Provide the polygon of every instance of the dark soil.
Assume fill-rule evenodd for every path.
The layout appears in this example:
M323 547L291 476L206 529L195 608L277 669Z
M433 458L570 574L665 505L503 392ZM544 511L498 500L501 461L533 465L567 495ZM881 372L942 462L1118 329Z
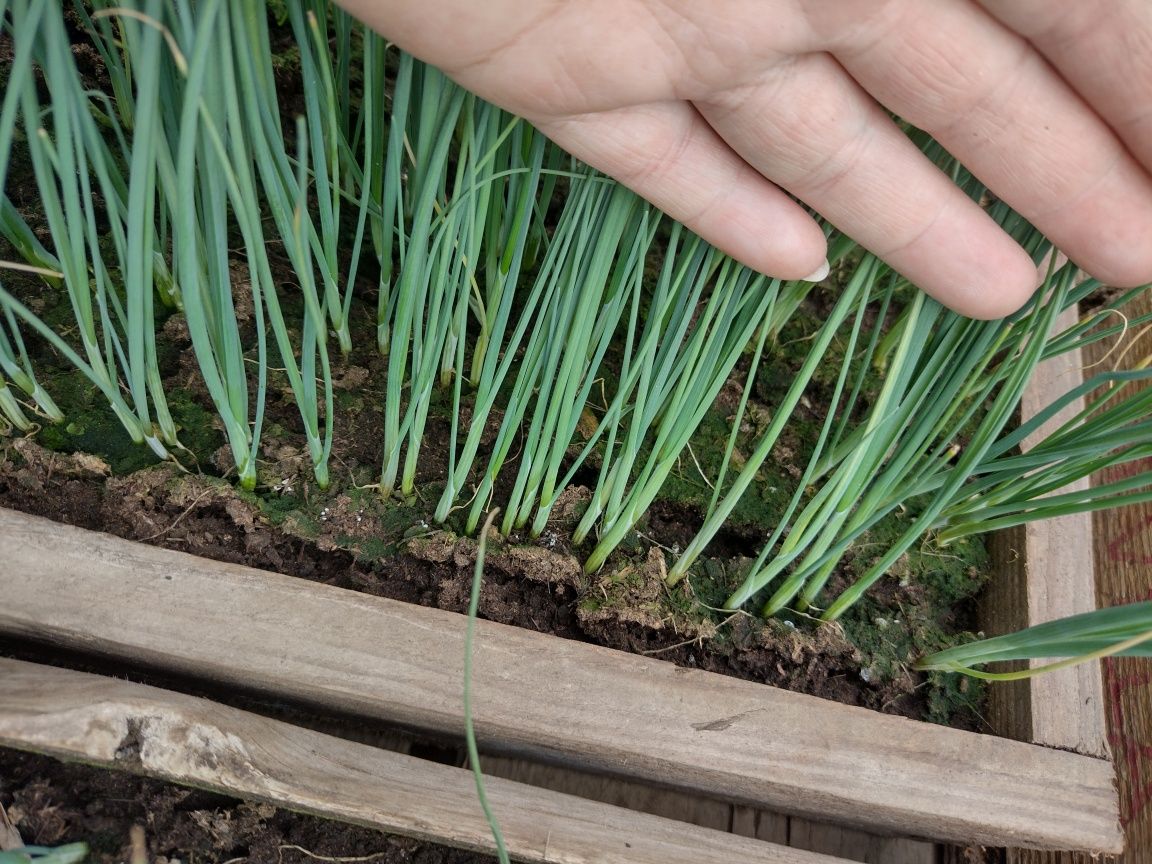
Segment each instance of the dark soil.
M222 862L257 864L313 864L318 861L372 861L384 864L486 864L495 859L282 810L265 804L252 804L204 791L173 786L158 781L0 748L0 801L26 844L51 846L81 841L89 843L93 864L115 864L130 860L132 826L142 826L149 860L157 864L218 864Z

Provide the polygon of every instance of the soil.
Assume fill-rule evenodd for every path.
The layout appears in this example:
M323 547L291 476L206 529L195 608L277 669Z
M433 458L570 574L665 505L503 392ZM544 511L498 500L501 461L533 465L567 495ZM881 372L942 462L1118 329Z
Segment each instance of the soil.
M82 840L89 844L92 864L110 864L132 860L132 826L142 826L149 860L155 864L242 864L314 864L318 861L379 862L383 864L489 864L493 858L282 810L265 804L251 804L205 791L173 786L158 781L0 748L0 802L27 845L53 846Z

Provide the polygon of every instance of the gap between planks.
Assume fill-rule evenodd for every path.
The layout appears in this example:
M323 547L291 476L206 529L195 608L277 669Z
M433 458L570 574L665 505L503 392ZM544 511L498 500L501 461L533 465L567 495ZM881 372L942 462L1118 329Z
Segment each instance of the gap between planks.
M475 687L479 737L487 749L678 787L737 802L880 832L987 845L1113 851L1120 841L1111 766L1102 760L917 722L489 622L477 628ZM0 633L65 646L402 725L455 735L462 732L461 691L464 617L139 544L0 509L0 560L4 562Z
M486 756L482 757L485 775L497 776L544 788L693 824L764 840L793 848L822 853L843 860L870 864L938 864L938 847L934 843L900 837L879 836L855 829L813 821L694 794L557 766L543 765L520 759Z

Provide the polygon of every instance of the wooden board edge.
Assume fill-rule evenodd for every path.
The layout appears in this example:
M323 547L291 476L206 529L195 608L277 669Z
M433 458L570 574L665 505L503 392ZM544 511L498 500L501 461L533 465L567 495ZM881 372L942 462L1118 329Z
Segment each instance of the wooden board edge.
M985 593L982 613L984 628L993 636L1096 608L1092 515L1086 513L1030 523L995 535L990 543L996 579ZM990 691L990 717L994 730L1005 736L1105 758L1108 754L1102 676L1098 660L1024 681L993 684ZM1038 365L1021 405L1022 419L1032 416L1082 381L1083 358L1078 350L1062 353ZM1073 402L1025 441L1024 450L1083 409L1083 399ZM1057 331L1076 322L1079 313L1075 306L1063 312L1054 326Z
M1096 581L1091 514L1085 513L1029 523L992 539L993 561L1003 577L990 587L984 602L986 627L993 635L1096 609ZM1097 660L1024 681L992 686L990 696L998 733L1011 737L1100 757L1108 756L1106 722L1101 665ZM1030 418L1083 381L1084 360L1079 349L1054 356L1038 365L1021 402L1022 419ZM1072 402L1024 441L1024 451L1084 409L1083 398ZM1061 313L1053 327L1056 332L1075 324L1080 314L1075 305ZM1075 486L1087 487L1087 479Z
M355 743L201 699L115 679L0 658L0 745L111 767L460 848L492 853L495 844L478 802L471 772ZM491 777L487 782L487 796L500 821L510 854L520 861L580 864L721 864L742 860L781 864L841 864L843 860L656 817Z
M989 541L996 579L986 590L982 604L982 625L993 636L1096 608L1096 578L1092 515L1084 512L1004 530ZM989 721L998 734L1096 756L1109 757L1102 665L1094 661L1032 679L993 683L989 696ZM1083 381L1084 358L1078 350L1057 355L1039 366L1028 387L1020 410L1023 418L1032 416ZM1015 848L1006 849L1007 864L1082 864L1095 859L1083 854L1074 856ZM1070 404L1024 443L1025 449L1084 408L1082 399ZM1075 307L1064 311L1053 326L1057 331L1076 322L1080 311Z

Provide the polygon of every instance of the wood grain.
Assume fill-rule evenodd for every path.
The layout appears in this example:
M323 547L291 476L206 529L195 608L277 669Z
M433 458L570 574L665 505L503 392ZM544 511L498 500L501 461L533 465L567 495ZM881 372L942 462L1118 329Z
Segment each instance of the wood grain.
M1108 658L1101 665L1101 700L1097 702L1094 683L1086 690L1084 676L1073 686L1067 677L1058 689L1044 689L1019 683L993 689L992 720L997 731L1024 740L1041 740L1086 752L1109 751L1115 761L1126 847L1124 855L1095 857L1084 854L1009 849L1008 864L1152 864L1152 661ZM1000 565L1017 578L989 588L985 605L992 610L991 626L1009 630L1045 621L1043 598L1053 598L1071 614L1084 610L1089 599L1102 607L1152 598L1152 507L1145 505L1032 525L996 539L993 549ZM1066 391L1086 370L1123 367L1152 353L1152 337L1147 333L1118 345L1114 340L1088 347L1081 359L1069 354L1041 380L1031 407L1034 412L1054 396ZM1093 587L1082 586L1083 548L1091 549ZM1152 310L1152 297L1146 292L1134 305L1133 316ZM1040 567L1056 566L1053 575L1040 577ZM1060 565L1069 559L1078 562L1074 571ZM1118 479L1116 474L1093 479L1097 483ZM1036 593L1041 603L1024 599L1030 591ZM1084 664L1094 678L1096 664Z
M786 845L789 839L788 824L791 817L742 805L733 805L731 832Z
M543 765L526 760L484 755L483 766L486 774L633 810L721 831L731 831L733 804L678 790L673 790L636 782L553 765ZM786 843L786 830L781 838L760 836L773 842Z
M1092 549L1092 522L1090 514L1076 514L1032 523L994 537L990 543L994 577L984 596L985 629L993 635L1096 609L1095 580ZM1099 662L1092 662L991 689L990 719L1000 735L1099 756L1107 755L1102 675ZM1068 351L1039 364L1021 402L1021 419L1030 418L1081 382L1083 361L1079 351ZM1083 400L1076 400L1023 442L1025 451L1083 409ZM1061 314L1055 326L1056 332L1076 322L1078 313L1074 307ZM1067 488L1087 488L1087 479Z
M789 823L788 846L867 864L905 864L909 862L929 862L935 864L936 852L934 845L903 838L881 837L854 829L820 823L793 817Z
M1126 864L1152 864L1152 659L1110 658L1103 662L1108 728L1108 740L1116 766L1120 793L1121 817L1126 837L1126 853L1118 860ZM1102 607L1152 599L1152 505L1144 504L1094 514L1094 546L1097 569L1097 598ZM1119 340L1092 346L1085 359L1096 369L1132 368L1152 355L1152 333L1147 328L1127 333ZM1152 460L1145 459L1134 465L1119 468L1093 479L1097 483L1110 482L1152 467ZM1131 316L1152 312L1152 292L1146 291L1132 304Z
M994 577L983 597L984 627L992 636L1093 609L1096 605L1096 575L1092 550L1093 528L1091 514L1075 514L1005 530L989 539ZM1100 663L1092 662L1031 679L995 684L990 691L988 718L997 733L1020 740L1037 742L1094 755L1107 755L1103 684ZM1059 355L1039 365L1021 402L1021 419L1030 418L1083 380L1084 359L1078 350ZM1038 851L1015 848L1006 850L1007 864L1069 864L1071 853ZM1082 399L1073 402L1025 441L1022 449L1028 449L1085 407ZM1079 313L1075 308L1064 311L1055 324L1056 331L1074 323ZM1090 856L1077 854L1078 864L1085 864ZM1086 488L1087 479L1069 488Z
M765 840L794 848L832 855L846 861L889 864L937 864L937 848L935 843L903 838L877 836L866 832L730 803L684 791L668 789L557 766L546 766L518 759L485 757L484 768L488 774L680 821Z
M1025 565L1030 575L1028 593L1029 622L1039 623L1095 610L1096 605L1091 516L1087 514L1073 514L1032 523L1026 529ZM1089 662L1029 680L1033 706L1031 741L1093 755L1107 755L1101 667L1098 662ZM1083 381L1083 359L1079 351L1067 351L1040 364L1022 398L1021 414L1030 418ZM1029 449L1085 407L1083 399L1071 403L1023 441L1023 450ZM1079 319L1079 308L1073 307L1060 314L1055 324L1056 331L1072 325ZM1088 488L1088 478L1069 485L1067 491ZM1035 660L1032 665L1041 665L1045 660Z
M879 714L790 692L482 621L475 653L478 735L489 749L702 792L715 797L887 833L1005 846L1112 851L1120 844L1111 766L1101 760ZM460 616L151 547L0 510L1 632L116 657L394 723L459 735L464 619Z
M0 658L0 745L95 763L431 841L482 852L494 852L491 833L480 809L470 772L336 738L193 697L123 681ZM511 856L522 861L579 864L724 864L742 860L779 864L837 864L837 859L698 827L493 778L486 783L489 800L500 821Z

